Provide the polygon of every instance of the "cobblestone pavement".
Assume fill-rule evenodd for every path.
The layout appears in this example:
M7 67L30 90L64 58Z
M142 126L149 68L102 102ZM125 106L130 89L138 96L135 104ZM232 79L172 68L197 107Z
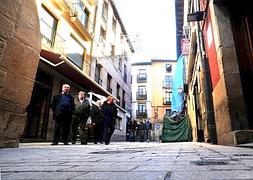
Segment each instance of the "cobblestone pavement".
M0 167L2 180L9 179L69 179L99 179L122 180L145 180L176 179L191 180L202 179L253 179L253 149L249 148L222 146L192 142L170 143L158 143L152 142L148 143L113 142L109 145L98 144L78 145L72 145L66 146L62 145L54 146L50 146L50 143L21 143L19 148L0 149Z

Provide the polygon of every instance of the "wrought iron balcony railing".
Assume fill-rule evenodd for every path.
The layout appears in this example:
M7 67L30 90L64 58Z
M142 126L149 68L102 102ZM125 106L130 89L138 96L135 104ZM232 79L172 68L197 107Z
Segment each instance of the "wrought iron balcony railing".
M171 99L169 98L163 98L163 104L166 105L171 105Z
M136 94L136 99L139 100L147 100L147 95L146 91L142 92L144 91L137 91Z
M146 118L147 116L147 110L136 110L136 117L139 118Z

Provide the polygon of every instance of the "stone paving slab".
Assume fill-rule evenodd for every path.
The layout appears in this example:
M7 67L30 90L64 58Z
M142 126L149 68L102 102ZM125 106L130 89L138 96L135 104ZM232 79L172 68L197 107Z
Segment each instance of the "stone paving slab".
M107 146L100 144L89 144L85 146L79 144L66 146L61 145L55 146L50 146L50 143L21 143L19 148L14 148L0 149L0 168L1 180L10 179L8 180L23 179L44 179L48 180L61 179L102 179L119 180L123 179L132 180L160 180L180 179L185 180L192 179L196 180L201 179L253 179L253 149L247 148L223 146L192 142L170 143L154 143L156 142L144 143L114 142Z

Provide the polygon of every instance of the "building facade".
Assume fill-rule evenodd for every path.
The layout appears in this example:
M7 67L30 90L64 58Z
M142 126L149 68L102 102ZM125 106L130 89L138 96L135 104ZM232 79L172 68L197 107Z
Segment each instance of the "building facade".
M14 139L17 145L18 140L25 141L51 141L53 137L54 125L50 103L53 95L60 93L62 84L67 83L71 85L71 93L75 98L80 90L98 95L98 97L114 96L118 100L118 107L119 111L118 115L117 128L114 139L125 139L125 122L129 114L130 101L126 98L130 96L130 65L127 64L130 60L121 55L124 59L116 62L115 58L111 59L107 58L106 54L102 54L104 62L100 61L100 66L108 68L101 68L101 77L112 71L111 78L102 79L105 85L100 83L94 73L97 67L93 65L93 51L95 55L99 49L95 46L97 41L96 30L95 26L97 18L101 18L99 10L105 1L108 3L108 13L114 14L117 10L110 7L113 2L109 1L79 0L37 0L35 1L23 1L20 3L17 1L12 1L3 5L3 14L7 17L15 16L16 18L20 18L20 22L27 22L20 24L14 27L21 27L17 32L16 36L24 42L23 55L26 60L24 63L18 61L14 63L18 69L22 68L22 74L27 77L20 81L15 81L19 84L10 88L10 82L14 82L14 75L7 84L7 81L2 84L3 89L2 93L8 94L14 98L13 103L18 100L17 104L21 104L22 108L16 108L7 104L6 107L11 107L18 110L20 114L13 112L20 121L15 122L10 119L13 124L11 125L3 118L6 126L0 127L7 131L0 136L5 136ZM123 35L117 37L125 37L126 32L122 23L119 17L115 15L118 33ZM121 38L122 46L121 52L131 52L130 43L126 38ZM21 14L15 11L12 11L18 14L8 14L10 8L18 6L24 9ZM14 96L16 92L21 92L21 86L26 85L23 91L23 95L19 97ZM122 65L121 74L115 67L116 63ZM4 116L0 117L7 117L6 113L10 111L5 108ZM104 45L101 52L107 52ZM18 87L17 91L12 91L13 87ZM18 50L15 46L14 42L12 49ZM10 39L10 36L3 31L8 38L5 39ZM106 31L110 34L111 28ZM14 18L9 18L18 23ZM7 102L6 97L2 102ZM28 75L24 74L26 69ZM17 70L16 75L20 77ZM115 80L119 76L122 78ZM8 117L12 117L9 112ZM7 59L12 57L5 56ZM30 19L28 17L35 17ZM27 27L23 28L25 24ZM6 63L8 61L1 61Z
M249 85L252 81L252 77L253 71L251 63L253 58L252 41L253 34L252 31L253 27L252 12L249 7L249 2L237 3L225 0L195 1L184 1L186 7L184 11L185 14L184 25L190 27L190 31L186 32L190 37L190 52L187 57L188 63L187 83L188 85L187 104L193 130L193 139L196 141L203 141L216 143L226 145L236 145L253 141L252 100L252 89Z
M132 110L133 118L140 122L148 118L153 125L153 130L151 136L152 140L160 141L158 140L162 133L163 119L164 115L171 115L172 86L173 82L173 77L175 70L176 60L160 60L154 59L149 62L144 62L136 63L132 64Z
M118 117L116 121L116 129L112 137L112 141L113 140L121 141L126 139L126 125L127 121L131 116L131 63L130 54L134 52L134 50L130 41L127 37L128 35L115 5L113 1L109 0L101 0L97 2L97 7L95 23L95 34L92 48L93 52L93 57L91 67L91 78L95 80L98 84L116 97L117 99L116 103L118 108Z

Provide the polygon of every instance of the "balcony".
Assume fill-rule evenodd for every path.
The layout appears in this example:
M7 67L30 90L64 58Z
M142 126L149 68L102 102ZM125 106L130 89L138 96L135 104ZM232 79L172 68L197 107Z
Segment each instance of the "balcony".
M69 51L69 47L70 47L66 41L59 35L57 34L55 30L48 25L43 19L40 19L40 28L42 36L43 36L42 43L43 46L42 49L52 52L56 54L60 54L68 59L86 74L89 75L91 66L89 62L89 61L84 59L83 55L80 54L75 52Z
M139 118L147 118L147 110L136 110L136 117Z
M163 81L163 88L166 89L172 89L172 81Z
M51 49L55 51L55 53L64 54L65 43L65 39L64 39L59 35L56 33L55 29L51 28L43 19L40 19L40 27L41 33L43 37L42 42L42 44L47 46L49 50L50 49Z
M171 105L171 99L169 98L163 98L163 105Z
M137 91L136 94L136 99L139 100L147 100L147 95L146 91L142 92L144 91Z
M93 23L90 20L87 14L83 11L81 6L80 5L80 0L75 0L77 1L68 3L70 9L70 13L71 21L72 21L74 25L77 29L84 37L87 41L89 41L93 40L94 33L93 29L94 29Z
M146 83L147 81L147 75L145 74L138 74L137 77L137 83Z

